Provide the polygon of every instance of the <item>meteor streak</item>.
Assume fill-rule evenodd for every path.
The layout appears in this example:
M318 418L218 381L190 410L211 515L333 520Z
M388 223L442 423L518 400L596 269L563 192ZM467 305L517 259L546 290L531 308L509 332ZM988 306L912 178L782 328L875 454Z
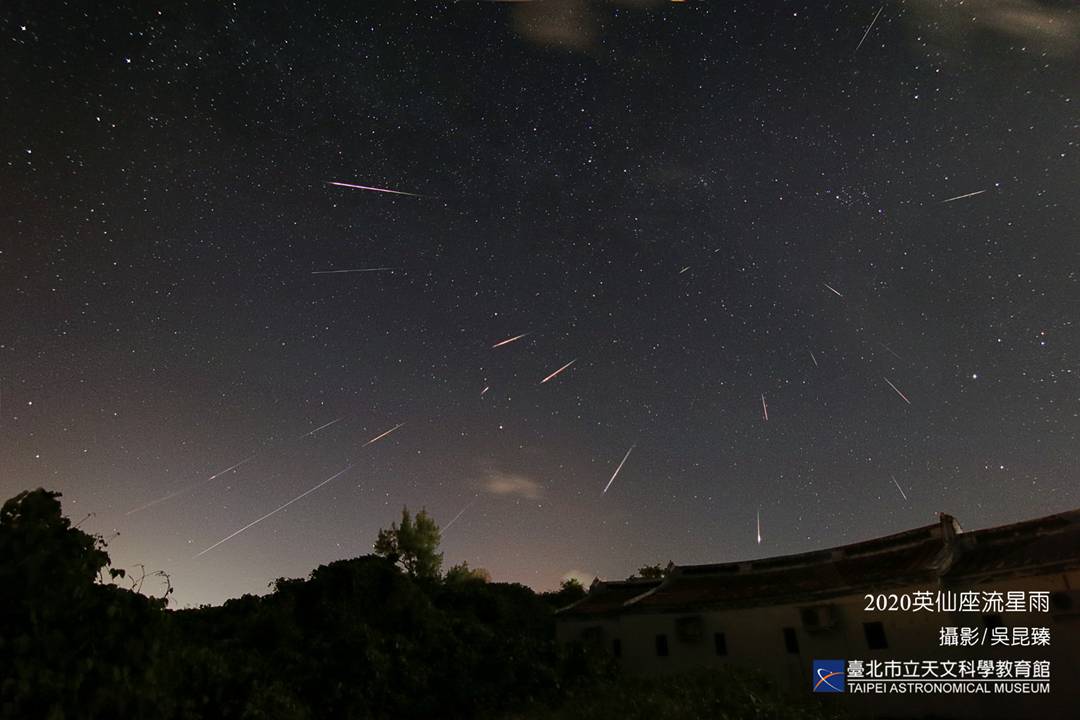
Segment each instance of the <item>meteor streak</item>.
M552 373L542 380L540 384L543 384L551 380L575 363L576 358Z
M485 388L481 391L480 396L482 397L489 391L490 387L491 386L485 386Z
M532 333L527 332L522 334L502 340L491 346L492 349L500 347L511 343L521 339L531 334Z
M903 360L903 358L889 347L889 346L882 342L878 343L886 350L898 359Z
M827 283L823 283L823 285L838 296L843 298L843 295L838 291L830 285Z
M886 377L883 376L883 378L889 385L907 404L911 405L911 401Z
M425 197L425 196L413 193L381 188L366 186L355 184L332 181L327 181L327 184L335 186L370 191L417 197Z
M238 468L254 459L257 456L253 455L245 459L200 481L194 483L140 506L126 512L124 516L129 516L136 513L150 508L165 502L208 483L229 472Z
M400 423L394 427L367 441L362 447L366 447L389 435L404 425L404 423Z
M255 455L252 455L245 459L224 470L218 472L208 478L206 482L213 480L222 475L226 473L236 469L254 459Z
M344 418L339 418L337 419L318 427L311 431L300 436L298 439L301 439L306 437L311 436L328 427L338 422Z
M819 367L817 360L812 351L810 351L810 355L815 367Z
M904 491L898 483L894 475L890 475L891 478L894 484L897 488L901 494L904 500L907 501L908 499Z
M884 4L878 11L864 33L858 44L853 52L853 56L857 52L865 40L884 8Z
M768 416L767 406L765 398L763 394L761 396L761 402L762 404L764 421L768 421L769 417Z
M943 204L952 202L958 200L967 198L979 195L988 191L984 189L977 191L973 192L950 198L942 201L938 204Z
M358 273L384 271L389 271L394 270L397 268L389 267L373 267L371 268L341 269L333 270L312 271L310 274L315 275L353 273Z
M243 527L192 557L194 559L198 558L214 549L224 543L284 509L299 500L314 492L351 469L354 466L350 465L347 467L275 509L256 520Z
M446 526L442 528L442 532L444 533L479 499L479 496L475 496L466 506L464 506Z
M762 541L761 522L760 508L758 508L756 517L757 521L757 536L756 534L757 544L761 545Z
M129 516L160 504L185 493L207 481L200 481L200 482L170 493L164 496L141 505L126 512L124 516Z
M630 447L619 464L603 490L601 495L605 494L623 467L633 449L637 446L635 444Z

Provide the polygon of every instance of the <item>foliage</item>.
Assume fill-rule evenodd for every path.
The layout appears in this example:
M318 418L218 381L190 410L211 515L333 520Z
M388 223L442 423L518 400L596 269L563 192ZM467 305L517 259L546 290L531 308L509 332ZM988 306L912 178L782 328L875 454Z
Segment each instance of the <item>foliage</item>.
M257 692L270 687L315 718L385 718L468 717L488 715L536 701L552 701L565 687L603 672L602 664L583 658L580 648L562 649L554 641L554 620L549 608L529 589L519 585L470 581L433 584L410 577L387 558L369 556L322 565L306 580L278 580L273 593L263 598L246 597L223 606L175 613L177 622L193 646L219 651L218 668L206 673L204 659L181 684L201 688L208 699L198 710L224 717L242 717Z
M650 580L657 579L664 579L668 574L668 567L658 563L653 565L646 565L639 568L636 574L630 576L627 580L644 579Z
M390 529L380 529L374 548L376 554L388 558L397 563L412 577L429 579L438 578L444 556L437 551L441 540L441 534L438 526L423 508L413 519L406 506L402 512L402 517L400 525L393 523Z
M467 561L463 562L450 568L447 572L443 582L450 584L465 582L491 582L491 575L485 568L470 568Z
M558 591L543 593L541 597L553 608L557 610L572 604L585 597L587 591L578 579L574 578L569 578L562 582Z
M152 666L161 638L164 602L98 582L110 564L104 541L72 527L62 513L58 493L41 489L24 492L7 501L0 510L0 715L8 717L132 716L140 714L158 699L160 688ZM119 577L121 571L111 571L109 577Z
M770 692L756 685L680 680L654 681L638 689L616 681L611 658L593 647L555 643L553 610L584 596L582 584L567 580L557 592L540 595L521 585L490 582L485 573L462 564L450 569L444 582L433 582L439 566L436 528L423 512L380 535L386 556L373 555L321 565L305 579L278 579L266 597L246 595L216 607L170 612L164 602L103 582L122 573L111 571L103 540L74 528L61 512L58 493L37 490L14 497L0 509L0 718L131 718L257 720L519 717L521 707L533 718L626 717L791 717ZM134 589L150 576L144 572L131 582Z

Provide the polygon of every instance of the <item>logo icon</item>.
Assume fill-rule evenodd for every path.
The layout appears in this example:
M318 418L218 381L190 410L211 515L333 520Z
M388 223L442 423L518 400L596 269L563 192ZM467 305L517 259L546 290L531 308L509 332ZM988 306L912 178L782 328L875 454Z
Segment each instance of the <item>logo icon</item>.
M845 689L845 660L818 660L814 659L813 664L813 693L843 693Z

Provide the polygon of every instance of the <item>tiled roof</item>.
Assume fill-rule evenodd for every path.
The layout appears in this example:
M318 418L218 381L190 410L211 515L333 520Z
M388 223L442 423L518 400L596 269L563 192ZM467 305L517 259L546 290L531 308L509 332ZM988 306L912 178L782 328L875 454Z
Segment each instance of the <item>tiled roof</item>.
M690 574L675 572L663 586L633 604L640 610L660 610L697 605L747 606L782 603L786 601L803 601L849 593L860 588L871 587L877 589L923 581L931 581L936 577L930 567L941 551L943 543L939 538L930 538L915 545L866 557L827 559L816 563L762 570L752 567L749 571L732 574Z
M968 533L958 537L959 554L947 573L950 578L963 578L1024 574L1080 565L1080 509L1035 520Z
M745 562L671 567L668 577L661 581L596 582L585 599L559 612L564 617L618 613L622 611L647 612L679 611L702 607L743 607L814 601L866 591L878 592L902 585L931 585L940 580L969 580L977 576L1026 574L1051 567L1080 566L1080 510L964 534L952 517L942 514L940 523L868 541L820 551Z

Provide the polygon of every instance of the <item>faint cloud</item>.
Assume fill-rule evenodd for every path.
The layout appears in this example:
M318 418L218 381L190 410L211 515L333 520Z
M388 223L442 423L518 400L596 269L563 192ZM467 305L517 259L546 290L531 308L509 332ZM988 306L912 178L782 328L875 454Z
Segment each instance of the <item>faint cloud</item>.
M552 0L541 3L523 3L517 6L513 15L513 27L523 37L539 45L560 47L573 50L582 50L591 45L595 34L595 21L586 0Z
M521 36L538 45L555 47L576 51L584 51L593 46L598 35L599 15L605 6L644 7L663 4L662 0L546 0L542 2L521 2L515 3L512 19L514 29Z
M1053 7L1037 0L968 0L964 2L942 2L938 0L910 0L909 4L920 23L919 33L933 32L940 43L947 44L965 44L974 40L978 30L994 33L1024 44L1033 50L1060 55L1066 55L1076 50L1080 39L1080 19L1072 8L1064 6ZM923 27L922 22L927 22L929 27Z
M536 499L542 496L543 486L538 482L520 474L510 473L494 470L490 470L483 482L483 489L488 493L500 496L509 496Z

